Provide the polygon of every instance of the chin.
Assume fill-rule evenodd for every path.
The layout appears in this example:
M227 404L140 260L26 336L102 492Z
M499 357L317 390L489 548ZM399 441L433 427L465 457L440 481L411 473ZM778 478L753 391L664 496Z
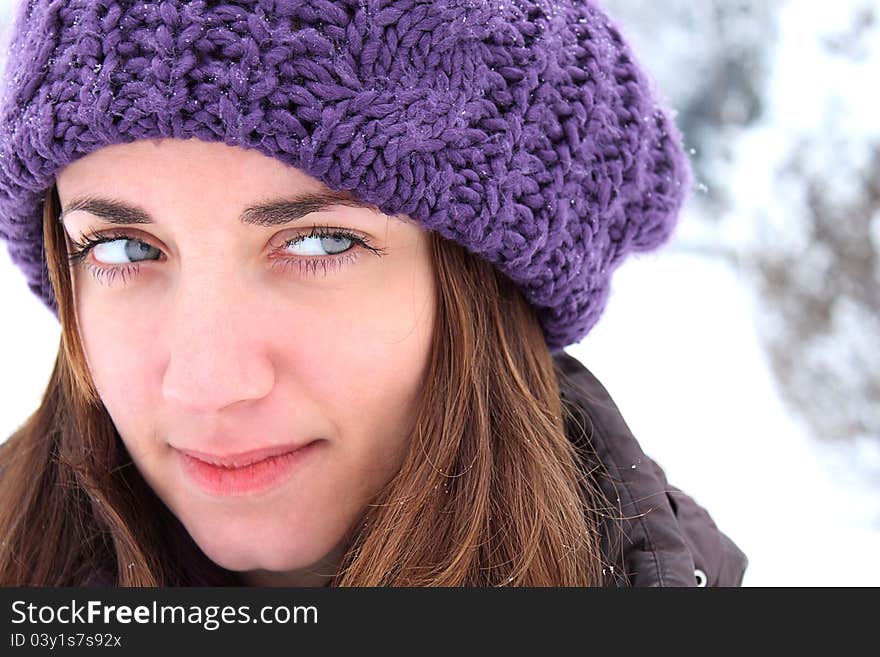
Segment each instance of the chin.
M231 523L220 529L204 526L187 528L193 539L206 556L219 566L232 571L264 570L278 572L304 569L320 561L333 546L328 546L326 550L314 541L314 533L307 542L303 542L302 535L285 537L277 536L267 536L267 532L257 531L250 527L238 526Z

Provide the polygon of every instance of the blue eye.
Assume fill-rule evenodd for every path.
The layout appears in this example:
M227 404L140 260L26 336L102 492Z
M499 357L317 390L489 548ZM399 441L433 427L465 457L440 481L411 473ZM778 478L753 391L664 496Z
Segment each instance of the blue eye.
M125 283L125 278L138 272L140 262L151 259L158 260L161 252L143 241L125 233L115 231L108 233L98 233L84 236L81 241L71 240L71 247L68 259L71 265L78 265L85 268L95 279L109 284L119 275ZM93 249L99 257L99 262L110 261L103 264L92 264L86 261L87 256ZM153 259L147 256L157 255ZM133 262L125 262L126 258Z
M313 227L310 233L293 237L284 243L285 253L289 253L289 248L296 245L305 245L305 249L296 257L291 258L281 256L274 259L276 265L285 268L295 267L303 274L317 274L319 269L325 274L343 268L346 264L355 262L360 254L356 245L379 256L384 255L384 250L372 247L365 236L361 236L344 229L334 229L327 227ZM323 258L324 253L330 254Z
M285 246L288 247L299 244L306 244L310 247L299 253L298 255L309 256L316 256L325 255L322 250L326 252L326 255L334 255L350 250L355 243L355 239L340 233L335 233L325 236L319 235L299 236L287 241Z
M141 259L148 260L158 260L161 255L159 250L139 240L124 238L120 238L99 243L94 245L94 253L97 260L106 265L116 265L133 264Z

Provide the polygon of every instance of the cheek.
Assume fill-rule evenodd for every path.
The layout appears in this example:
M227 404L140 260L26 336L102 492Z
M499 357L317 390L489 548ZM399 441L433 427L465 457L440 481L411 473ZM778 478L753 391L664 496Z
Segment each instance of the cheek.
M426 274L410 271L387 276L383 283L351 295L326 313L315 313L308 342L320 346L313 350L297 350L301 357L293 367L299 382L307 387L311 398L320 400L325 412L357 461L366 487L376 487L389 478L400 462L414 423L421 389L428 369L434 317L432 279Z
M346 310L326 318L325 335L332 336L332 343L324 350L336 360L338 371L346 373L346 378L337 382L336 388L354 404L361 403L380 411L370 417L386 418L405 407L423 379L428 359L433 326L432 282L423 271L415 267L388 273L378 284L351 297L346 304Z
M156 401L152 391L154 387L150 362L151 354L147 345L156 344L153 323L145 316L131 317L129 312L121 312L119 307L112 307L98 299L90 299L86 293L79 300L77 306L79 329L87 362L93 381L101 399L123 436L136 436L140 432L135 428L152 426L151 409L156 409Z

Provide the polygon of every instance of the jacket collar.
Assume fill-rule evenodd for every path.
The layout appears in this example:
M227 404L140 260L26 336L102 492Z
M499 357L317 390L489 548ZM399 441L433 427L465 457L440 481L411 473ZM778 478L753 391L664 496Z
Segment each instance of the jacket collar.
M591 470L605 498L606 512L602 514L601 548L605 562L606 586L739 586L748 562L745 554L719 530L708 513L689 496L669 484L661 467L644 453L606 389L586 367L565 352L557 352L553 356L564 407L566 432L570 439L584 454L585 466Z

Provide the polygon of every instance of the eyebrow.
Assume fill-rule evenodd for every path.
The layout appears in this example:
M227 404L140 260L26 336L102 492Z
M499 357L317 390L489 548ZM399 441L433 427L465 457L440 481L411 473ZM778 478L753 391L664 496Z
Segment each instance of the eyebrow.
M330 190L326 192L298 194L292 197L275 199L245 208L239 218L241 224L265 227L272 227L294 222L311 213L323 211L337 205L369 209L381 213L375 205L361 201L348 193ZM59 214L58 221L63 223L65 216L75 211L86 211L101 218L114 225L153 224L155 220L142 208L114 199L89 196L75 199Z

